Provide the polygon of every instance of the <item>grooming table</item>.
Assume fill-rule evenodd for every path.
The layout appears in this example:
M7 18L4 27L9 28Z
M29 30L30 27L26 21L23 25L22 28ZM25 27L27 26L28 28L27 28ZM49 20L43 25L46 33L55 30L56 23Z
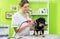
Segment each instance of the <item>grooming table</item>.
M31 35L33 36L25 36L18 38L21 39L60 39L60 35L45 35L45 37L39 36L41 35L37 36L38 37ZM14 38L9 38L12 39L16 39Z

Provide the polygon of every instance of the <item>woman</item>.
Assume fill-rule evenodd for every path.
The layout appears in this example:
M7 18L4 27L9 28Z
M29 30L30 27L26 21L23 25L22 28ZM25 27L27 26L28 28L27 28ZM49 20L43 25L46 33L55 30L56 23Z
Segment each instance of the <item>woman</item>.
M29 17L27 12L29 8L29 2L26 0L21 0L21 2L19 4L21 9L22 10L18 12L12 16L12 25L14 28L15 32L15 36L26 36L30 34L29 32L30 30L31 25L32 27L33 21L29 22L27 22L25 21L30 20L32 19L30 18ZM23 24L23 22L24 22L24 23ZM22 24L22 25L21 26L21 24Z

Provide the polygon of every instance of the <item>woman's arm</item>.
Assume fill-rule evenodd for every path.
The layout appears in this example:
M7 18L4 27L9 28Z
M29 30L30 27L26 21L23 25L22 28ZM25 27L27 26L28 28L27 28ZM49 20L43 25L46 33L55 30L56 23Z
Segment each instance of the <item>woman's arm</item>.
M18 30L17 27L14 27L14 30L17 34Z
M26 23L28 24L23 27L19 27L21 28L14 27L15 32L18 33L16 32L21 32L22 31L28 27L29 27L33 24L30 23Z

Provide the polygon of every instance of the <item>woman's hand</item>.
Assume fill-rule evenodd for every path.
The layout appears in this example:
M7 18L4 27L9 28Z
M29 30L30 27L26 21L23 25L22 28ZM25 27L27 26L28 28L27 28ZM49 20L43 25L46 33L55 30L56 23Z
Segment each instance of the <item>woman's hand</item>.
M27 22L27 27L31 27L33 23L33 21L29 20Z
M25 22L33 24L34 21L32 20L28 20Z
M32 25L32 23L30 22L29 23L28 22L26 26L28 27L31 27Z

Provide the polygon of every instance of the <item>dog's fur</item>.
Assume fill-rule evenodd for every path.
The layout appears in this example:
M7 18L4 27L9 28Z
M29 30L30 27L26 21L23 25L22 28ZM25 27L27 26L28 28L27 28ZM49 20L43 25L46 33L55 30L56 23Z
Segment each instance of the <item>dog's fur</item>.
M41 32L40 33L40 35L42 35L44 34L44 32L45 20L44 18L38 18L37 20L36 18L34 30L34 34L33 34L34 36L36 31L38 37L38 31L39 31L42 31L42 34L41 33ZM40 24L41 26L39 26ZM42 24L43 25L41 25L41 24Z

